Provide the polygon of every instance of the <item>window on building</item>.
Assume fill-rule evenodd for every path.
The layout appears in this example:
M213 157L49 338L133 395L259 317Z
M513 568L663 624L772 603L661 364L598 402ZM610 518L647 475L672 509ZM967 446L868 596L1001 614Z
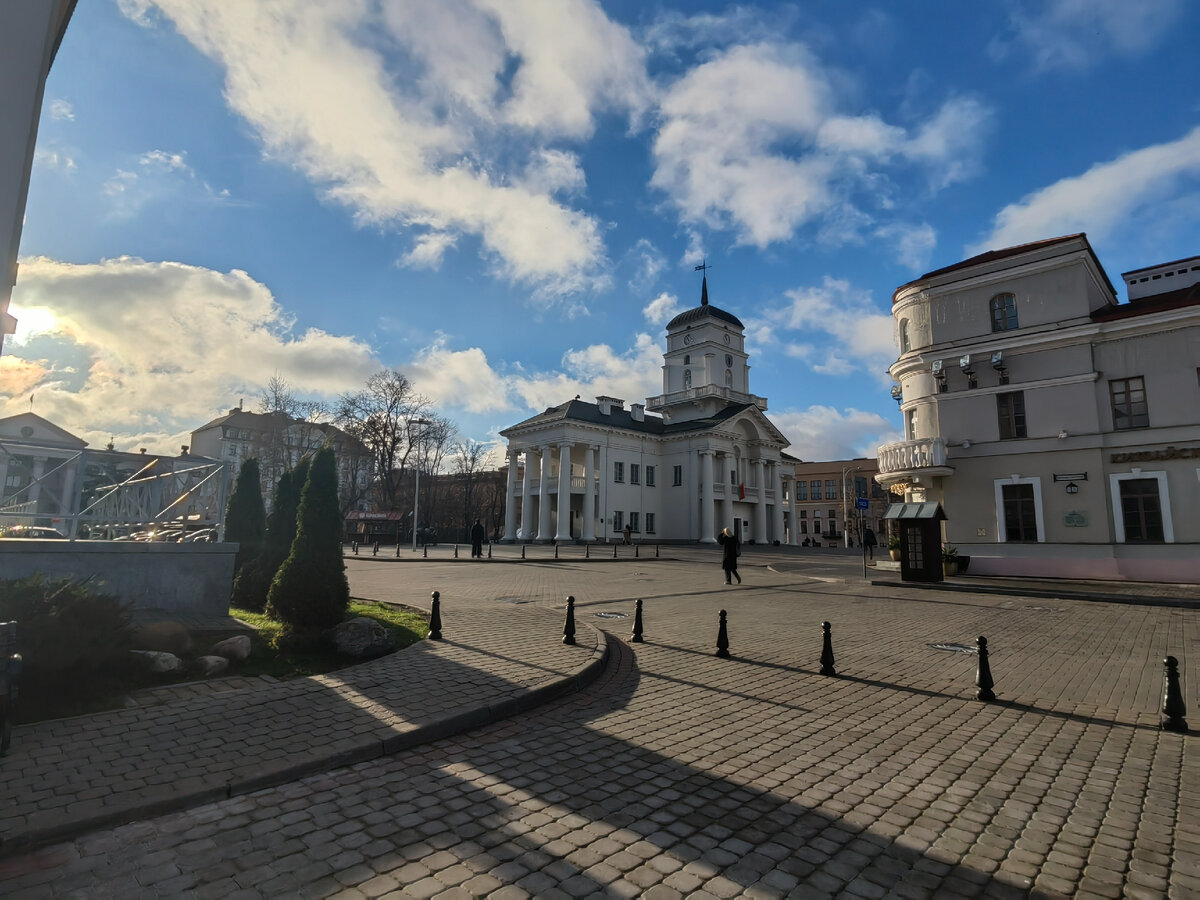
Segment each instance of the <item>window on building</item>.
M990 302L991 326L993 332L999 332L1013 330L1019 327L1014 295L1010 293L1002 293L993 297Z
M614 462L614 473L613 480L617 483L624 483L624 462Z
M686 366L690 365L690 355L685 355L683 359L683 364Z
M806 535L808 534L808 522L805 520L801 520L799 523L799 533Z
M624 526L624 522L623 511L617 511L613 512L613 528L614 532L619 532L623 530Z
M727 369L725 372L725 385L728 387L732 387L732 381L733 379L731 370Z
M997 394L997 407L1000 439L1027 438L1025 409L1022 391Z
M1140 377L1109 380L1114 429L1122 430L1145 427L1149 425L1144 378Z
M864 498L868 496L868 483L867 478L859 476L855 476L854 481L855 497L860 498Z
M1159 481L1154 478L1132 478L1119 481L1120 500L1126 542L1164 542L1163 517L1159 492Z
M730 471L730 484L734 486L738 485L737 471L735 469Z
M685 369L683 380L683 386L685 390L691 389L692 385L692 374L690 369Z
M911 349L911 343L909 333L909 321L906 319L901 319L899 323L899 337L901 353L908 353Z
M646 533L651 534L655 533L655 514L647 512L645 518L645 527Z
M820 519L822 514L821 509L813 509L813 519ZM819 524L817 526L819 529Z
M1019 483L1001 485L1003 507L1005 540L1009 542L1038 542L1037 515L1035 489L1033 483Z
M639 512L635 511L631 511L629 514L629 525L632 532L640 532L639 523Z
M831 523L831 527L833 525L836 518L836 509L831 508L827 510L828 517Z
M808 499L808 485L807 481L797 480L795 483L795 499L798 501L804 501Z
M819 480L812 480L809 485L810 489L810 495L809 499L814 500L818 500L823 499L822 490L822 482Z
M651 465L647 465L645 468L645 484L648 486L655 486L655 466Z
M825 482L825 499L836 499L839 495L839 491L837 481L833 479L827 479Z
M683 478L683 465L675 465L673 468L673 486L681 486Z
M807 519L808 515L808 510L799 510L799 516L801 520Z
M630 464L630 484L640 484L640 464Z

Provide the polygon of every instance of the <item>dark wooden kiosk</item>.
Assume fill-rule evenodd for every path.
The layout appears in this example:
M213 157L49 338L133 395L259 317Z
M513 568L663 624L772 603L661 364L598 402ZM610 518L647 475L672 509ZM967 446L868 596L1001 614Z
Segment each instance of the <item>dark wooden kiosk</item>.
M919 503L899 503L890 505L884 518L895 522L899 530L901 554L901 579L905 581L930 582L941 582L943 578L941 522L947 518L940 505L935 502Z

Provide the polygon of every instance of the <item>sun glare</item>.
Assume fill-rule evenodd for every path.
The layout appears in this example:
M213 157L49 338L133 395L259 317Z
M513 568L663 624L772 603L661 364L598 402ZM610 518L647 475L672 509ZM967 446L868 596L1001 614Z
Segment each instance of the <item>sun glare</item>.
M56 329L57 319L51 310L41 307L34 307L22 309L14 304L9 311L17 320L16 328L12 339L14 343L24 343L37 336L43 334L53 333Z

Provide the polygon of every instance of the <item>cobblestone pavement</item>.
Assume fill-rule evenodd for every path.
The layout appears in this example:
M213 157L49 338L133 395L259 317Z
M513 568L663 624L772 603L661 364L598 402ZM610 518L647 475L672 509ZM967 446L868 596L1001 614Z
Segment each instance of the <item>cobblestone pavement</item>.
M1183 661L1188 709L1195 719L1197 615L1192 609L920 591L865 584L850 566L824 561L803 571L748 552L742 559L744 586L725 589L714 556L695 552L679 560L503 564L435 562L399 567L375 559L350 562L354 595L403 601L441 589L449 638L456 612L479 611L504 630L528 607L560 605L566 593L575 594L580 621L609 629L610 656L602 675L586 689L500 722L389 756L242 796L92 834L0 862L0 892L10 897L247 896L640 896L957 897L981 896L1200 897L1200 763L1194 738L1158 730L1163 655ZM930 645L971 647L978 634L988 636L999 703L973 701L976 655ZM831 621L838 679L818 675L822 620ZM715 658L717 610L728 609L731 660ZM646 644L627 644L634 599L644 599Z

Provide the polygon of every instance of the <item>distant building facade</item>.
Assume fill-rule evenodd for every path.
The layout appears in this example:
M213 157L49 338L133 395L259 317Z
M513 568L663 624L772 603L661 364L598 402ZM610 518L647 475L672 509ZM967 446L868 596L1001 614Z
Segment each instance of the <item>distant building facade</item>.
M668 322L662 394L626 408L623 399L600 395L594 403L572 399L500 432L508 441L507 501L503 538L510 541L622 540L627 528L633 540L713 542L724 527L747 541L797 543L786 500L794 478L794 459L783 452L790 442L765 415L768 400L751 394L743 324L733 315L710 304L705 279L700 304Z
M803 545L805 541L844 547L852 543L859 547L864 528L870 527L880 542L887 530L883 518L889 503L889 493L874 479L878 472L875 460L870 457L820 462L794 462L794 491L790 505L794 509L799 542ZM865 501L866 509L860 509L860 501Z
M264 501L269 512L275 485L284 472L289 471L304 457L327 445L333 448L337 463L339 496L344 511L368 510L374 470L371 453L361 443L333 425L294 418L283 413L260 413L248 412L237 407L194 430L191 435L191 452L222 460L229 466L232 480L236 478L244 461L250 458L259 459Z
M938 501L945 510L944 537L971 557L971 573L1200 582L1200 256L1124 273L1130 302L1122 304L1083 233L989 252L928 274L895 290L892 308L900 354L890 370L904 423L905 440L879 447L877 481L910 501Z

